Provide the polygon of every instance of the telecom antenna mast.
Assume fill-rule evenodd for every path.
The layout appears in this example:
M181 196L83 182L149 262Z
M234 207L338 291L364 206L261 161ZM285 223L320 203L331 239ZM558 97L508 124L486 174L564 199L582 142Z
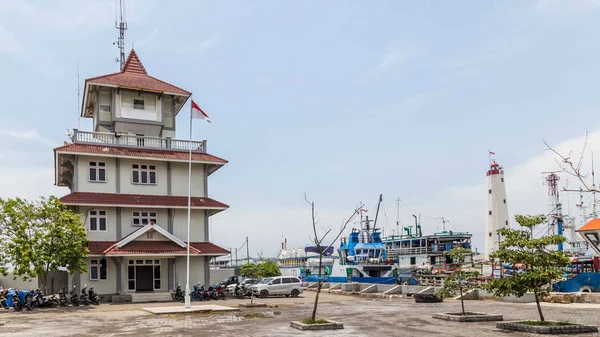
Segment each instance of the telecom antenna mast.
M124 0L119 0L119 5L115 12L115 28L119 30L119 38L117 42L112 44L117 44L120 51L120 57L115 59L115 61L120 63L120 71L123 67L125 62L124 39L125 30L127 30L125 7ZM117 22L117 18L121 18L119 22ZM118 10L118 15L116 14Z

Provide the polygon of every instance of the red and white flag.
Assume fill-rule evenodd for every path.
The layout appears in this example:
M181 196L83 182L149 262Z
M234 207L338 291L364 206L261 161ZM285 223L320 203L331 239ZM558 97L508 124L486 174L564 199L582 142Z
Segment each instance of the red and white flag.
M207 120L207 122L211 123L210 117L192 100L191 103L191 116L192 118L203 119Z

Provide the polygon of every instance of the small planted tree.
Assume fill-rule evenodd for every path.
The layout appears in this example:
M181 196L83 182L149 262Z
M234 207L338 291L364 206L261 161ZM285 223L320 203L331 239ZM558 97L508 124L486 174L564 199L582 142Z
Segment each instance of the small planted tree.
M463 264L464 266L466 256L471 253L472 250L461 247L456 247L444 253L452 258L453 264L456 264L456 269L449 275L445 279L442 287L435 296L441 299L460 295L462 315L466 315L464 304L463 295L464 291L475 288L473 284L469 284L466 279L469 274L463 270Z
M55 197L41 198L38 202L34 203L18 198L14 199L0 199L0 264L0 273L6 276L9 271L7 266L12 266L12 273L23 280L27 280L38 277L42 291L46 291L47 276L51 272L60 270L64 268L70 273L86 271L86 265L84 260L88 251L85 231L81 223L79 215L75 214L70 210Z
M258 274L262 277L269 277L280 276L281 272L279 268L275 262L271 261L265 261L258 264Z
M305 194L305 200L311 207L311 217L314 236L310 240L314 242L319 258L319 272L317 276L317 290L311 317L303 321L303 323L310 324L321 323L321 320L317 321L316 318L319 296L322 288L323 282L322 272L324 271L322 259L325 252L330 249L344 232L347 226L356 216L364 205L361 205L355 208L351 216L347 220L343 222L336 234L329 245L324 245L323 242L331 232L331 228L324 230L326 231L319 236L317 229L317 225L318 221L316 217L314 202L308 200Z
M515 219L522 229L514 229L504 228L497 231L503 238L500 244L500 249L494 252L490 258L514 265L523 263L526 267L524 272L519 273L499 279L491 280L485 288L496 296L505 296L512 295L520 297L529 291L534 294L541 323L545 321L540 304L540 298L548 294L552 283L561 277L563 273L562 269L568 265L569 261L568 257L561 251L555 250L551 247L565 241L565 237L558 235L549 235L538 238L533 238L533 230L537 225L546 223L546 215L516 215Z

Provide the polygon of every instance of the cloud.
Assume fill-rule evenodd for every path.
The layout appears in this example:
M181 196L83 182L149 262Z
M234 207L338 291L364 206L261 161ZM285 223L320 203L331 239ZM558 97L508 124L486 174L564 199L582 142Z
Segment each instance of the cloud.
M57 143L51 141L40 135L38 131L34 129L22 131L11 130L5 129L0 129L0 135L9 136L21 140L36 142L42 143L43 144L52 146Z
M42 196L48 196L52 195L61 196L68 193L68 189L54 186L54 170L52 166L24 166L22 162L16 162L10 165L4 164L0 164L0 172L3 172L0 176L0 197L5 198L9 198L18 197L32 200Z
M232 208L211 218L212 239L215 243L228 249L241 246L240 237L231 234L232 229L238 229L249 235L251 255L263 251L263 256L276 257L284 237L288 239L288 247L302 247L309 244L312 228L310 224L310 209L303 206L300 200L297 207L276 207L266 206L262 209L244 209L243 205ZM481 163L480 183L463 186L442 186L438 193L421 200L402 200L400 210L401 226L412 225L414 221L411 214L421 214L424 235L443 230L442 216L447 220L446 229L456 231L467 231L473 234L473 242L479 251L483 252L487 211L487 190L486 177L487 163ZM547 214L549 210L547 186L543 185L543 172L560 170L553 154L545 149L540 139L538 153L516 166L504 168L510 226L515 227L514 214ZM330 209L325 202L317 202L317 208L320 212L321 224L325 227L337 228L354 205L349 205L351 209ZM562 192L563 212L576 217L576 229L580 223L580 210L574 205L580 201L578 193ZM572 151L574 158L582 150L585 136L564 140L553 145L559 151L566 154ZM591 132L588 137L588 143L583 165L583 172L590 172L590 151L600 149L600 132ZM395 211L384 209L380 222L387 235L392 234L392 230L396 231L395 218ZM560 188L578 189L580 185L573 177L561 173ZM502 157L507 158L510 154L497 153L498 163L503 164ZM347 227L346 234L354 227L358 227L358 223L352 223ZM245 256L245 247L242 252L238 252L238 257ZM588 201L591 196L587 195L584 200Z
M413 203L404 207L404 212L418 212L429 215L423 221L424 232L430 232L441 229L440 219L436 218L443 216L451 221L447 228L457 231L470 231L474 236L474 245L482 252L484 248L485 223L487 212L487 187L485 175L486 167L482 165L481 183L476 185L443 187L437 195L432 196L432 201L425 203ZM539 151L536 155L515 167L505 167L505 176L509 222L512 227L516 226L513 220L515 214L546 214L550 211L547 187L543 183L543 172L554 171L559 171L560 167L556 160L556 156L551 152L546 150L540 139ZM574 205L579 202L579 193L559 192L563 205L563 212L576 217L576 229L582 221L581 212ZM586 136L582 136L562 141L552 146L558 151L565 155L572 151L572 159L579 158ZM590 151L600 149L600 132L589 133L587 148L583 161L582 172L590 172L591 166ZM565 173L558 173L561 179L559 183L560 190L566 186L570 189L578 189L581 185L576 178ZM402 220L409 221L410 214ZM585 200L589 200L590 195L585 195ZM502 156L507 157L507 153ZM574 237L579 237L573 233Z
M416 48L408 45L394 45L396 46L389 47L387 51L381 55L380 60L378 64L375 68L375 71L382 71L389 68L396 66L407 61L413 57L416 52Z
M20 51L21 47L13 31L10 31L0 24L0 52L12 54Z

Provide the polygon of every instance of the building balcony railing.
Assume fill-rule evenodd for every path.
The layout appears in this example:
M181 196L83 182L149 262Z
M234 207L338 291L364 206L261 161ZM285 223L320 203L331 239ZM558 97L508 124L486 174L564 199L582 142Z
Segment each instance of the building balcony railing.
M132 147L139 148L158 149L178 151L188 151L206 153L206 140L200 141L196 141L184 140L166 137L140 136L136 135L112 133L100 132L91 132L74 129L71 138L73 143L82 144L88 144L112 146Z

